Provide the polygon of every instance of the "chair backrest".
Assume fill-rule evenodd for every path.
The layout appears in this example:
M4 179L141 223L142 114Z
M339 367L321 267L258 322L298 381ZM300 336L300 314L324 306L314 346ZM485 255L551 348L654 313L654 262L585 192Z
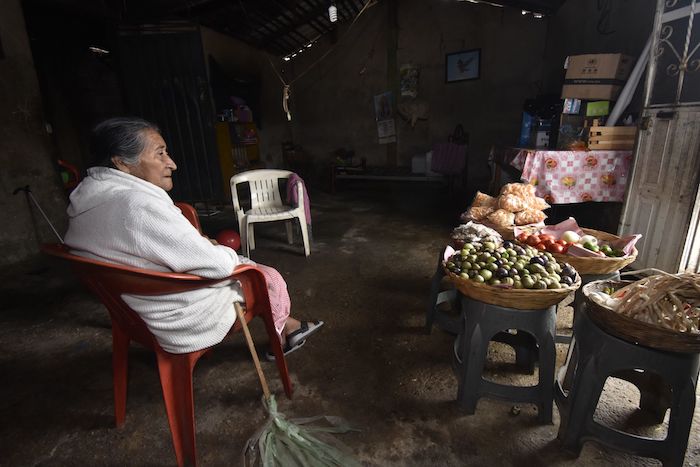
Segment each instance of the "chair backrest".
M70 252L67 246L60 244L44 244L41 249L44 253L67 262L78 277L101 301L109 311L111 317L130 338L153 350L162 349L139 315L128 306L121 298L122 294L141 295L161 295L182 292L207 287L228 279L239 280L246 303L246 314L250 316L266 313L270 306L265 277L261 271L252 265L240 265L229 278L219 279L207 279L189 274L160 272L104 262L76 255Z
M237 185L248 182L250 187L251 205L252 209L271 207L278 207L284 205L279 189L279 180L283 178L288 178L294 173L290 171L275 169L257 169L240 173L232 176L230 182L233 202L235 211L241 211L241 204L238 196Z
M183 202L175 202L174 204L180 209L184 217L198 230L200 234L203 234L200 221L196 210L193 206L187 203Z
M113 320L134 340L150 348L160 347L155 338L147 328L145 322L121 298L122 294L145 295L158 295L176 293L205 287L221 281L221 279L206 279L188 274L159 272L104 262L76 255L70 252L67 246L60 244L46 244L41 247L44 253L68 262L76 275L102 302L107 308Z

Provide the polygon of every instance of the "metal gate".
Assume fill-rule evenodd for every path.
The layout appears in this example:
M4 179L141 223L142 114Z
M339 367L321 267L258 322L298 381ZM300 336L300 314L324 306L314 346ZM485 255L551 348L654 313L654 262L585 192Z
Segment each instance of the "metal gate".
M698 185L700 181L700 19L700 3L696 0L658 0L651 57L645 91L645 104L635 158L619 228L621 234L640 233L644 236L638 244L640 253L634 267L654 267L673 272L686 269L697 270L700 244L697 239L698 211Z
M192 202L200 201L209 202L227 199L221 183L221 175L217 152L214 125L215 114L211 99L199 28L191 25L169 24L171 25L142 26L120 30L119 59L123 85L129 111L159 125L172 157L179 169L173 174L174 186L171 194L174 199Z

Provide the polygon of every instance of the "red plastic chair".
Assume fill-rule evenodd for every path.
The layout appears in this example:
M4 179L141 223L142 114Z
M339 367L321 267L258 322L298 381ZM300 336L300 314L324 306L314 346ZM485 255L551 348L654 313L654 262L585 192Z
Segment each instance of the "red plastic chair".
M201 234L203 233L197 212L195 208L191 205L187 203L181 202L175 202L174 204L180 209L183 215L199 232Z
M202 288L217 283L222 279L206 279L190 274L160 272L102 262L72 254L64 244L44 244L41 251L51 256L67 261L75 273L88 288L99 297L108 310L112 321L113 351L113 377L116 426L122 425L125 420L127 385L128 349L131 339L156 352L162 389L178 464L182 466L187 462L196 466L195 422L192 373L197 360L210 349L206 349L184 354L174 354L163 350L142 319L121 298L121 294L150 295L169 294ZM286 395L291 398L292 386L282 348L273 321L264 274L254 266L240 265L230 278L240 281L246 303L246 322L258 315L263 318ZM242 326L237 320L231 332L240 330Z

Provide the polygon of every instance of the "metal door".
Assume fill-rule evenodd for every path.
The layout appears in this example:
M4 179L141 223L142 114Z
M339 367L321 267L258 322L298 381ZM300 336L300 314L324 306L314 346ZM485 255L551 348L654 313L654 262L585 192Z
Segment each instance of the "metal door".
M696 0L659 0L658 5L652 51L645 91L645 102L639 139L637 143L634 166L631 174L619 229L621 234L639 233L644 235L638 244L640 254L634 266L638 268L654 267L673 272L691 267L697 270L698 242L695 238L698 221L698 185L700 181L700 19L700 3Z
M129 111L159 125L172 157L179 169L174 173L174 187L171 194L174 199L193 202L198 201L222 201L227 199L222 184L214 127L215 114L212 103L199 29L190 25L169 25L143 26L120 30L119 57L122 78Z

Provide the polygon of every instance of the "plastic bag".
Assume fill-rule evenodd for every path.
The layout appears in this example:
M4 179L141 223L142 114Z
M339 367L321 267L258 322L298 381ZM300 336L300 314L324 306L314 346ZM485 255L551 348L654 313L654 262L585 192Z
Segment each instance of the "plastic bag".
M476 221L482 220L494 211L494 208L490 207L480 206L473 206L466 211L461 217L464 221L465 219L478 220Z
M527 207L531 209L536 209L542 211L551 207L544 199L539 197L534 196L528 199L528 205Z
M531 197L535 195L535 186L530 184L516 183L511 183L503 186L501 190L500 195L514 194L522 198L526 198Z
M509 228L514 224L515 216L512 212L507 211L503 209L499 209L487 216L487 219L493 224L498 227Z
M542 211L535 209L526 209L522 211L517 213L516 213L514 217L514 221L516 225L524 225L536 223L544 221L548 217Z
M491 207L496 208L498 202L497 198L495 198L487 194L477 191L472 204L472 207Z
M498 199L498 207L505 210L510 212L515 213L522 211L527 208L526 199L515 194L507 194L501 195Z

